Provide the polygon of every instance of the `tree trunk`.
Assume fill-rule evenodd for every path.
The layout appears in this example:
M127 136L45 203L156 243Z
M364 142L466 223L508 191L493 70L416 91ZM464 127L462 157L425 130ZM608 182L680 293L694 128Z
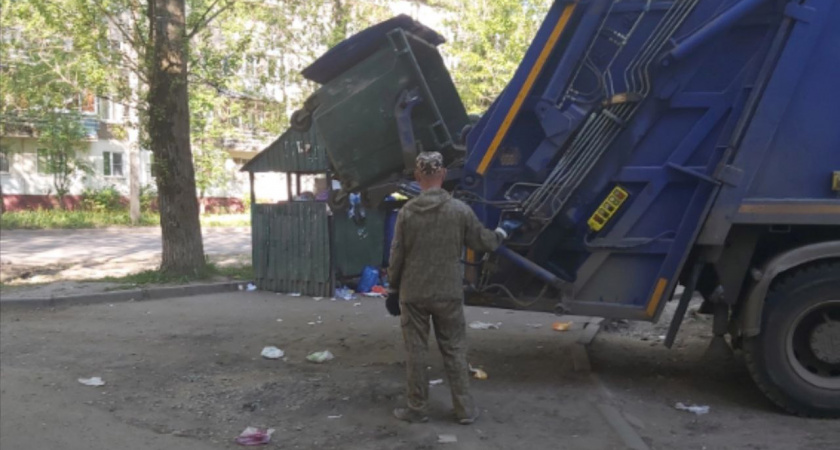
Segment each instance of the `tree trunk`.
M189 117L187 71L188 42L185 29L186 17L184 0L150 0L149 13L152 29L152 50L149 62L149 136L152 151L154 155L162 235L162 256L161 271L171 274L184 275L194 275L203 270L205 263L189 131Z
M140 209L140 183L139 178L140 174L139 161L139 148L137 140L130 138L128 143L129 163L129 204L130 220L132 225L136 226L139 222L141 212ZM132 134L133 130L128 133Z
M139 77L136 71L130 71L128 77L128 83L130 94L128 101L129 107L127 122L128 153L129 159L129 208L131 224L137 226L141 215L140 192L140 135L138 111L139 95ZM137 49L131 45L128 55L131 61L137 63L138 59ZM127 19L131 28L136 26L133 14L128 14Z

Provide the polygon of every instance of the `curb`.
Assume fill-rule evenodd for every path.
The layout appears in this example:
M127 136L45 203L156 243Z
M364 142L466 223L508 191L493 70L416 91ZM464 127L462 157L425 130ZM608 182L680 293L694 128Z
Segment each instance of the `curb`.
M3 298L0 302L0 309L23 308L53 308L63 306L90 305L94 304L156 300L238 291L241 285L247 285L250 281L241 281L153 288L147 289L137 289L90 294L74 295L61 297L39 298Z

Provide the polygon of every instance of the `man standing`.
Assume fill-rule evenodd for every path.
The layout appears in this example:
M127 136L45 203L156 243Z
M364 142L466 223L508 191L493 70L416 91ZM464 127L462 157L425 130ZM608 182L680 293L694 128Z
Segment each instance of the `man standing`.
M406 204L398 214L391 249L389 272L391 291L387 302L389 311L395 315L399 314L407 352L407 408L396 408L393 413L398 419L413 422L425 422L429 387L426 365L430 320L443 358L456 417L460 423L466 425L474 422L478 414L469 391L469 367L466 359L465 324L463 305L463 271L461 257L464 245L478 252L493 252L508 234L503 230L490 231L483 226L469 206L451 197L442 187L446 174L442 154L435 152L423 152L416 158L415 176L422 190L420 195Z

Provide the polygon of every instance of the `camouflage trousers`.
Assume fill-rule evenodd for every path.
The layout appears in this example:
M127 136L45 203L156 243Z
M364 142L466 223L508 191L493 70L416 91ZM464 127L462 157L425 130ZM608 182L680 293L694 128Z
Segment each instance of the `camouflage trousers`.
M467 349L464 312L461 300L451 300L420 303L401 303L401 324L407 352L407 405L409 409L425 414L428 404L429 383L426 358L428 349L428 342L431 319L439 349L442 354L446 373L451 391L453 405L457 418L470 418L474 413L474 406L472 397L469 392L469 368L466 358Z

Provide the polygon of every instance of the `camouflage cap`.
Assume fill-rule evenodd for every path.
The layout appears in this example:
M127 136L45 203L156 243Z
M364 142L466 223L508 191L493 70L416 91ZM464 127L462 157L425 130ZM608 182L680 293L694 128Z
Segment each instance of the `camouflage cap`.
M416 168L419 172L427 175L431 175L436 173L443 169L443 156L438 152L421 152L416 159Z

